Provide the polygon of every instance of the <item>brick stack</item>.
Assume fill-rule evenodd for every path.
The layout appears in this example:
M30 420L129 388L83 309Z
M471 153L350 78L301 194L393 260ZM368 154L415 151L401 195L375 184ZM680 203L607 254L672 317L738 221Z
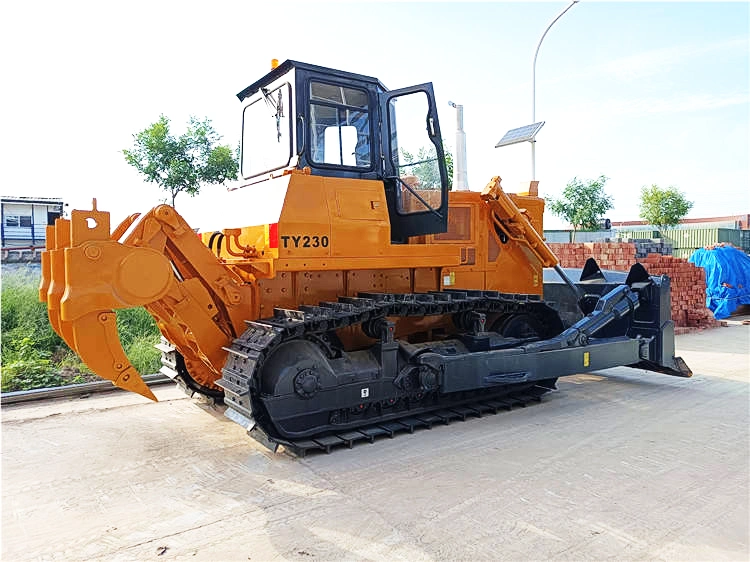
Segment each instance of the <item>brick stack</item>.
M714 319L713 314L706 307L706 288L705 273L703 268L697 267L685 259L657 254L649 254L646 258L639 260L646 268L651 275L667 275L671 281L671 298L672 318L676 327L676 333L684 333L705 328L719 326L720 322Z
M636 258L636 248L634 244L622 242L597 242L593 243L553 243L547 244L557 256L562 267L582 268L587 258L593 257L602 269L626 271L637 261L641 262L651 275L669 275L671 282L671 297L672 317L678 334L721 325L705 306L706 296L705 275L703 269L697 267L685 259L654 253L649 254L644 258Z
M647 257L647 255L653 253L665 255L673 255L673 245L662 240L646 239L629 239L627 240L635 245L636 255L638 259Z
M594 257L601 268L614 270L627 271L636 261L636 250L633 244L618 242L595 242L591 243L553 243L547 244L557 256L561 263L562 267L582 268L589 257Z

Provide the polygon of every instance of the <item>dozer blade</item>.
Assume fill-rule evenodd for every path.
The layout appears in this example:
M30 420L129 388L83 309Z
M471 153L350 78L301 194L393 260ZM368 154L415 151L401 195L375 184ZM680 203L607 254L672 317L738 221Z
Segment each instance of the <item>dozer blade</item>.
M68 325L74 337L74 348L86 365L99 376L111 381L114 385L141 395L154 401L158 400L143 380L137 370L131 365L122 348L117 330L115 313L111 311L93 311L71 322L62 321L62 325Z

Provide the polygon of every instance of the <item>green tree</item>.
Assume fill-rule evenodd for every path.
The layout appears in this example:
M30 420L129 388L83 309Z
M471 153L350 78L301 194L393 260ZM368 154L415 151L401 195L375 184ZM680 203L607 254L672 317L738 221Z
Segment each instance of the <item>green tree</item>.
M191 116L186 132L177 138L170 131L170 120L162 114L159 120L133 136L134 142L133 147L122 151L128 164L136 168L145 178L147 182L155 183L162 189L168 192L174 207L176 195L183 192L195 197L203 184L220 184L237 178L238 162L230 146L218 144L221 138L213 128L209 119L200 120Z
M548 207L551 212L565 220L573 227L573 240L575 240L575 232L580 229L594 229L598 227L599 220L608 210L613 208L613 199L604 192L604 187L608 178L602 175L594 180L580 180L574 177L565 187L561 199L554 199L549 202Z
M639 216L650 224L654 225L662 229L675 226L693 208L693 202L688 201L680 190L673 186L662 188L656 185L651 185L650 187L642 186L640 199Z
M444 148L446 167L448 179L448 190L452 190L453 184L452 185L453 179L453 172L454 168L453 157L452 153L446 148Z
M401 166L404 170L420 179L420 188L425 189L436 189L440 187L439 169L437 165L437 154L433 144L429 148L421 147L418 151L416 157L411 153L405 149L401 149L401 157L403 162ZM451 152L444 146L444 151L448 182L448 190L452 190L453 172L453 157Z

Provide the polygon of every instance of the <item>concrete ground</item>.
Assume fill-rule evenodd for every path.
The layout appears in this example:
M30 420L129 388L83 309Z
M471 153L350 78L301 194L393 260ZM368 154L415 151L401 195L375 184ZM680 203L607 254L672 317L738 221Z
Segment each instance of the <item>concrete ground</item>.
M2 560L32 560L257 560L748 560L748 530L750 326L733 322L727 327L677 337L678 350L696 374L689 380L621 368L598 374L567 377L540 405L366 444L300 459L265 451L217 411L197 405L170 387L157 387L158 405L131 394L111 393L88 398L2 407Z

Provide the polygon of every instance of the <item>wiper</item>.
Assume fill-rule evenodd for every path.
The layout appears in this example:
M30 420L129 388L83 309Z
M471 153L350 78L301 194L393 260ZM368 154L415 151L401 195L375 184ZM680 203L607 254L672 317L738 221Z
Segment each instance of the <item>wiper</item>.
M438 157L432 157L427 159L419 161L413 162L409 162L405 164L398 166L400 168L404 168L430 162L438 161Z
M278 90L278 98L275 104L271 95L266 88L261 88L261 91L267 106L274 112L270 115L276 119L277 131L277 142L281 141L280 121L283 116L283 110L282 93L280 87Z

